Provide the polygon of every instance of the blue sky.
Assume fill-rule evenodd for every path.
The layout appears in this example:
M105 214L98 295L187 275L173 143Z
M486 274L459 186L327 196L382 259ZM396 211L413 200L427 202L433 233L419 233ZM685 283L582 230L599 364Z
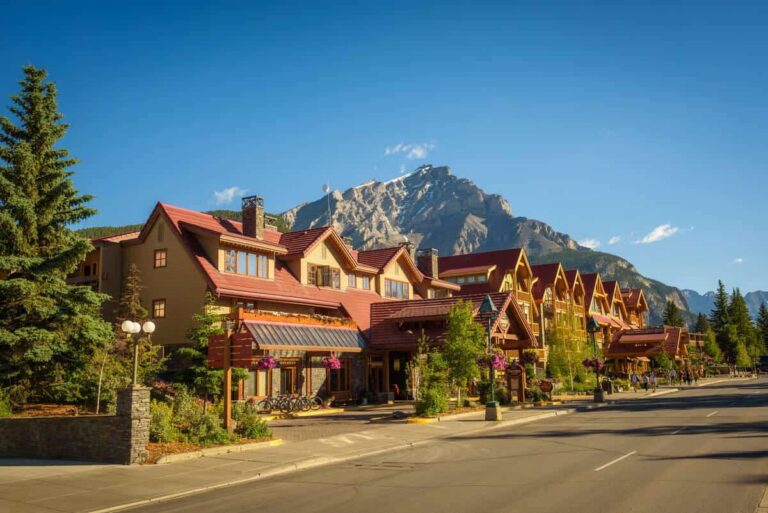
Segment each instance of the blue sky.
M0 97L15 94L22 64L46 67L59 88L61 110L72 127L63 144L81 161L75 179L80 190L94 195L99 214L88 225L132 223L143 220L157 200L196 209L237 208L237 194L231 204L217 204L215 193L234 187L265 196L269 211L279 211L320 196L323 181L340 190L373 178L387 180L424 163L450 165L457 174L507 198L516 214L540 219L581 241L599 241L599 248L628 258L642 273L680 287L710 290L719 278L744 290L768 289L766 207L768 110L767 102L768 2L344 2L148 3L0 2ZM386 153L400 144L409 150Z

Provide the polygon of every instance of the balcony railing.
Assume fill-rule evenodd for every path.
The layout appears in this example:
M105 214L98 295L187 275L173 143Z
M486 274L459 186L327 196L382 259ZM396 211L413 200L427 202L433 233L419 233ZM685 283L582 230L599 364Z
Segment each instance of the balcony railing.
M540 334L540 328L539 323L533 322L531 322L530 325L534 334L534 335L539 336Z
M89 276L80 276L68 277L66 280L68 284L75 285L84 285L96 283L98 282L98 275L91 275Z
M348 318L320 315L318 314L306 314L275 312L259 311L258 310L250 311L242 308L238 308L236 314L236 320L242 320L261 321L310 325L332 327L357 328L356 322Z

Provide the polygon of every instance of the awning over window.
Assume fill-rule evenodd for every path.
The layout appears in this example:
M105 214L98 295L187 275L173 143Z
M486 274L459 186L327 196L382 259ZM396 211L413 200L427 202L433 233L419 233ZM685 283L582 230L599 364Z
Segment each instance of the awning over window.
M253 337L259 349L268 349L345 352L359 352L364 349L365 343L359 331L353 328L333 327L257 321L245 321L245 325L248 331Z

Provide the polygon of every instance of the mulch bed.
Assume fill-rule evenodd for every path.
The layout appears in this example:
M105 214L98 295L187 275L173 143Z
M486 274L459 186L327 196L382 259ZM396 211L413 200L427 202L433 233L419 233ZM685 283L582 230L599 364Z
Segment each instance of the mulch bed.
M201 445L185 442L164 442L160 443L150 442L146 448L149 452L149 456L145 464L154 464L162 457L167 455L191 452L214 447L221 447L267 441L272 440L271 436L266 438L246 439L239 439L231 444L211 445Z
M22 406L21 410L14 412L14 416L23 417L57 416L76 416L82 414L75 405L42 404L30 404ZM82 412L87 414L87 412Z

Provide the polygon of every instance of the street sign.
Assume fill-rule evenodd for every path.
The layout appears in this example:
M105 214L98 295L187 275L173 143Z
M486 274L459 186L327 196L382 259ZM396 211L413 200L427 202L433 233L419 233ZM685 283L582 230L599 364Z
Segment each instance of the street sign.
M507 377L512 378L517 378L521 376L522 375L522 371L523 370L518 367L509 367L506 369L506 373Z
M549 393L552 392L553 388L553 384L551 381L547 380L543 380L542 382L541 380L539 387L541 391L545 393Z

